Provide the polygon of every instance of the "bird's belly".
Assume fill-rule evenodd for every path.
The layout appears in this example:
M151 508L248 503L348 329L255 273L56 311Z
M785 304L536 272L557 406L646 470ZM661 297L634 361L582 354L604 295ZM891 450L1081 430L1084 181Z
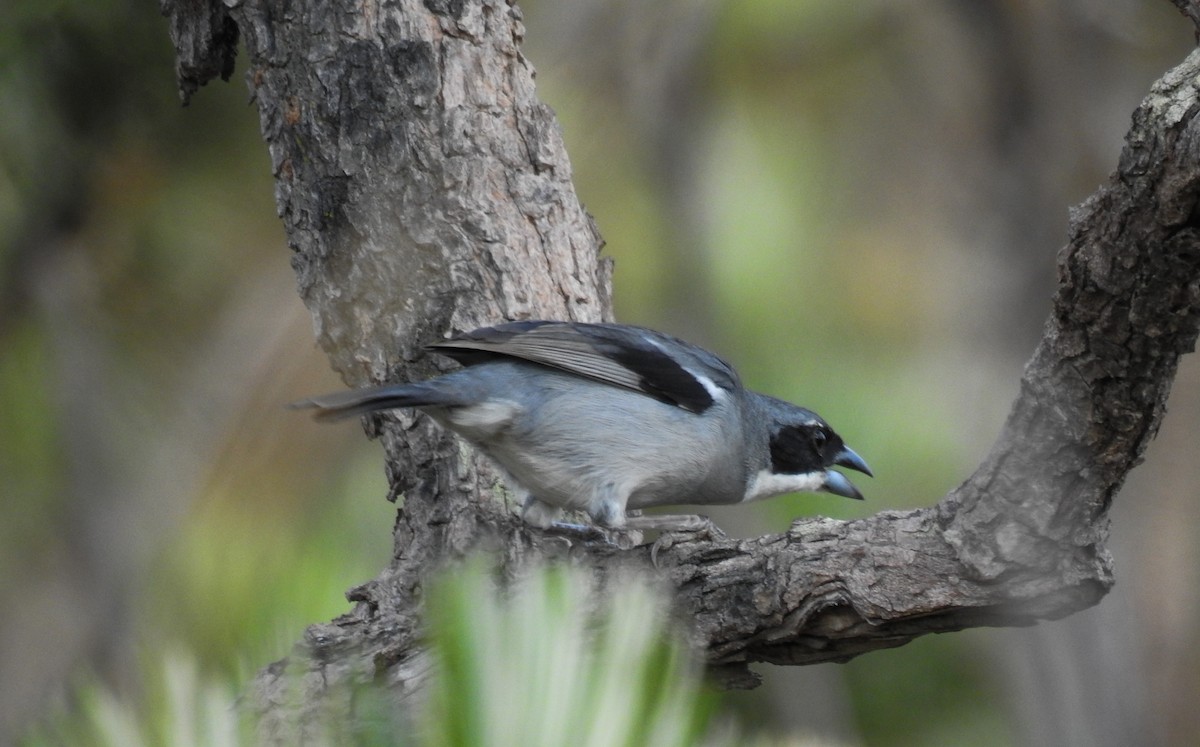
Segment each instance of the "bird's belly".
M575 463L566 463L559 459L529 452L512 453L502 448L492 448L490 454L512 477L522 488L541 501L570 510L587 510L592 504L597 485L603 478L597 479L598 471L594 468L579 468Z
M574 440L567 437L545 440L534 446L514 437L497 439L485 450L525 489L541 501L571 510L592 510L601 502L612 501L626 508L642 508L661 505L735 503L743 496L740 470L720 469L716 462L725 457L724 445L688 443L686 448L666 447L661 440L631 433L618 443L601 444L591 440ZM726 476L725 480L715 479L717 474Z
M541 371L535 367L508 367L513 382L497 381L487 404L429 413L472 442L511 475L518 484L539 500L555 506L604 514L612 510L684 503L732 503L741 500L745 492L743 456L740 418L731 417L729 401L719 401L702 416L617 387Z

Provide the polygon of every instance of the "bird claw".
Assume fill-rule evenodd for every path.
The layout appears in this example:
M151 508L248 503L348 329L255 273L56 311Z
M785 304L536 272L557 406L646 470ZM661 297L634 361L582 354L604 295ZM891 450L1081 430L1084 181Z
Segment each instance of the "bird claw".
M635 529L618 528L608 529L595 526L565 522L555 522L546 528L546 531L584 543L601 543L610 545L622 550L628 550L641 543L642 533Z
M657 557L660 550L668 548L682 541L711 541L726 538L726 534L706 516L694 515L655 515L643 516L639 511L630 511L623 526L618 528L607 528L591 525L557 521L549 525L545 531L585 544L602 543L627 551L642 543L644 530L660 531L660 536L651 544L651 559L653 566L658 567Z
M688 519L693 521L681 522L677 525L669 529L664 529L663 533L652 543L650 550L651 563L656 569L660 567L658 563L658 555L661 550L668 549L681 542L714 541L727 538L726 533L706 516L693 515L689 516L670 517L680 519Z

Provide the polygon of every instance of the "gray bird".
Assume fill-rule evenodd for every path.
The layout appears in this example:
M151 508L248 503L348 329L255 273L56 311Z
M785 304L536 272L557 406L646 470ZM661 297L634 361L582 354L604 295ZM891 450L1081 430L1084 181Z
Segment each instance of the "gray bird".
M558 523L564 509L584 511L599 527L614 529L697 529L708 524L697 516L627 515L628 511L678 504L736 504L791 492L822 491L861 500L861 493L834 465L873 475L868 466L819 415L809 410L744 388L735 370L717 355L671 336L637 326L525 320L478 329L427 346L465 366L461 369L424 382L384 385L320 396L292 404L297 408L314 408L317 420L333 420L394 408L417 408L469 442L501 467L526 494L522 516L527 523L544 528Z

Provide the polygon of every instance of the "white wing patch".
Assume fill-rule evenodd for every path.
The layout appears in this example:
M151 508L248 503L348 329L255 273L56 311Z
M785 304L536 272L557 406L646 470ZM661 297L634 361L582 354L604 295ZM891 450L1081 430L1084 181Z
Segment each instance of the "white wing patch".
M727 399L729 393L710 378L697 372L686 365L679 363L680 367L690 375L695 381L701 385L715 402ZM644 341L674 360L675 356L658 341L647 335L640 335Z
M825 470L821 470L799 474L780 474L764 469L757 473L748 487L742 502L748 502L792 492L816 492L821 490L826 484Z
M715 401L721 401L728 398L728 392L724 389L716 384L713 380L705 376L698 374L691 369L685 367L688 373L692 375L695 380L700 383L713 399Z

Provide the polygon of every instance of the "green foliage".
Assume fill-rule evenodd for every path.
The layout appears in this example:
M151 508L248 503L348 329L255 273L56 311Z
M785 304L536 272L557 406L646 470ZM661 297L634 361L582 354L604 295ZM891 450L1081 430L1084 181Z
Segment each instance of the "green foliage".
M937 744L956 744L966 732L972 734L970 744L979 747L997 747L1020 743L1009 724L995 713L994 704L1003 698L1003 694L992 687L987 677L988 668L995 665L995 659L978 655L985 633L975 630L954 635L925 636L905 646L853 660L845 665L845 675L850 685L851 703L864 741L869 744L894 744L904 747ZM921 708L911 708L910 703L921 703Z
M58 445L58 437L45 413L55 406L39 380L39 374L46 366L47 342L32 325L21 325L9 334L6 348L0 358L0 421L5 425L0 430L0 474L4 475L3 490L7 517L0 525L0 569L16 568L29 560L23 543L33 538L43 543L50 534L47 518L62 509L58 496L65 478L54 455ZM0 572L0 593L5 592L9 577Z
M355 692L355 724L327 723L324 741L329 744L412 745L419 747L500 747L653 745L664 747L738 742L705 740L715 701L702 687L697 666L673 631L663 600L647 583L633 577L617 582L612 596L598 594L587 571L563 567L537 569L506 591L496 588L481 562L444 577L431 587L428 605L430 654L435 665L424 710L415 719L420 728L411 733L398 713L390 709L386 692ZM79 708L42 727L25 741L26 747L72 744L131 747L194 745L200 747L253 744L253 728L236 704L233 683L204 677L192 656L170 651L147 677L147 697L137 703L119 698L100 684L91 683L78 691Z
M193 656L176 651L169 651L163 655L158 667L148 671L146 687L147 696L139 705L121 698L99 683L90 683L77 689L78 708L71 714L63 714L36 730L24 742L25 747L50 747L54 745L93 745L97 747L224 747L252 743L250 726L236 708L232 684L203 679Z
M349 610L343 593L388 562L390 544L386 526L392 509L381 501L362 500L364 496L377 496L386 490L382 475L368 458L350 459L344 482L320 486L324 501L312 501L303 517L292 516L295 507L258 496L248 501L238 489L225 493L211 488L209 500L191 514L151 572L138 616L138 639L151 647L177 640L200 656L205 670L235 675L252 673L268 662L286 655L307 624L332 618Z
M617 593L598 605L587 572L563 567L539 570L521 581L510 595L499 595L479 565L435 587L429 601L432 649L440 675L432 687L423 743L432 747L574 745L694 745L704 730L712 705L701 692L696 669L683 646L672 637L662 597L634 578L621 583Z

